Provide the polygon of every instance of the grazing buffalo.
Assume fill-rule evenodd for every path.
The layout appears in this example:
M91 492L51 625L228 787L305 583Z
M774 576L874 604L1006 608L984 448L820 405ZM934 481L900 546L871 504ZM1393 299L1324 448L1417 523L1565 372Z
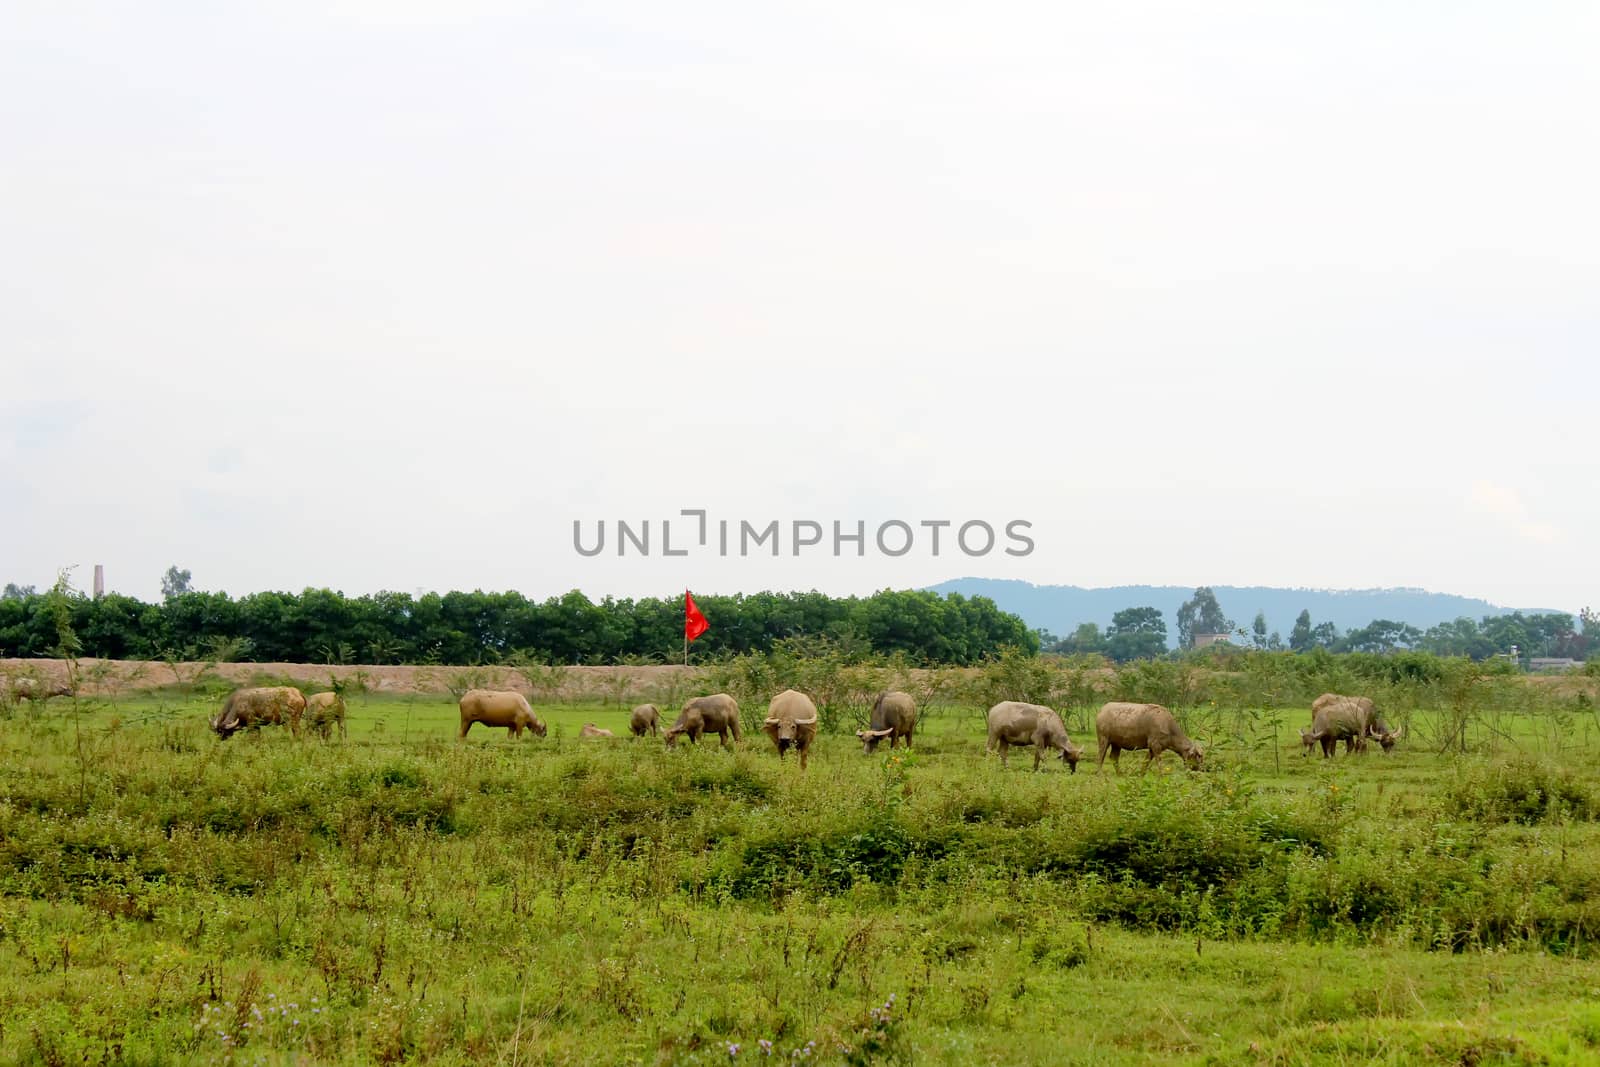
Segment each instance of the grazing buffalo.
M46 682L40 679L29 677L13 677L8 681L7 692L11 703L17 704L26 699L31 701L42 702L58 696L67 697L74 695L72 687L66 684Z
M1311 729L1301 728L1298 733L1302 747L1302 755L1309 755L1312 750L1319 746L1320 736ZM1346 739L1347 751L1364 750L1364 739L1351 737Z
M224 740L240 729L256 729L264 725L289 725L293 735L298 737L303 713L307 705L305 697L298 688L287 686L238 689L227 697L219 714L210 721L211 728Z
M806 769L809 750L818 730L819 714L814 702L803 693L789 689L773 697L762 727L777 747L781 760L791 746L799 751L801 770Z
M307 697L304 719L308 728L316 730L324 740L331 738L332 729L336 724L341 739L346 739L346 705L341 695L336 692L321 692Z
M648 732L653 736L658 735L660 712L655 704L643 704L633 708L630 717L630 729L634 737L642 737Z
M585 723L580 729L580 738L589 739L604 739L613 738L614 734L611 730L598 727L592 723Z
M1326 693L1318 697L1312 704L1313 721L1310 730L1301 730L1302 743L1308 751L1313 744L1320 744L1325 759L1331 757L1339 740L1346 741L1346 753L1365 751L1367 738L1376 739L1385 752L1391 751L1403 731L1390 730L1369 698Z
M872 754L881 740L888 739L892 750L901 739L910 748L916 720L916 710L913 698L904 692L892 691L880 694L872 706L869 729L857 731L857 737L863 741L864 753Z
M458 739L465 738L472 725L479 723L491 727L507 728L512 737L520 738L522 731L526 728L539 737L546 737L547 729L545 723L537 717L525 697L514 691L471 689L460 698L460 722Z
M1058 714L1046 706L1014 701L1004 701L993 706L987 714L988 732L986 750L999 752L1003 766L1007 765L1009 746L1033 746L1035 750L1034 770L1038 772L1044 751L1052 749L1059 751L1059 758L1067 762L1073 774L1083 750L1072 743Z
M690 741L697 744L703 733L719 734L723 748L729 747L730 735L733 742L742 740L738 706L734 698L724 693L694 698L686 702L676 721L662 733L667 747L674 747L678 735L687 735Z
M1149 750L1144 770L1165 750L1176 751L1192 768L1199 769L1203 761L1203 749L1187 737L1182 727L1169 710L1160 705L1119 702L1111 702L1104 705L1095 718L1099 750L1097 769L1102 769L1108 750L1111 755L1114 767L1120 774L1119 754L1121 750Z

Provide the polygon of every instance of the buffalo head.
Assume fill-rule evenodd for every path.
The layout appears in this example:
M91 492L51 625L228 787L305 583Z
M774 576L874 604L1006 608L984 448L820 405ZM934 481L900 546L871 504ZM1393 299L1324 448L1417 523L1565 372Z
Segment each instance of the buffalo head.
M890 738L895 730L891 727L878 730L869 729L858 731L856 736L863 741L864 746L863 751L867 754L874 752L880 741Z

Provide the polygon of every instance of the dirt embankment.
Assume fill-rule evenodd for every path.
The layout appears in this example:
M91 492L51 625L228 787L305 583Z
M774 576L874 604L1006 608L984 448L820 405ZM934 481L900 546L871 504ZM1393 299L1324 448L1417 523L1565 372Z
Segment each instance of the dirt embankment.
M628 666L575 666L531 669L528 674L506 667L343 665L276 663L216 663L83 659L78 662L81 692L91 695L120 695L214 678L236 685L288 682L308 687L328 687L332 679L356 683L371 692L394 694L444 694L464 685L516 690L550 699L575 700L638 692L688 683L702 674L699 668L676 665ZM0 659L0 677L32 677L51 684L65 684L69 676L64 662L48 659Z
M676 665L530 667L524 671L502 666L471 667L424 665L341 665L278 663L216 663L83 659L78 662L81 690L86 695L120 695L214 679L233 685L290 683L309 688L327 688L334 677L374 693L442 695L468 687L515 689L540 700L559 701L654 699L665 691L685 692L706 676L705 668ZM1592 694L1600 684L1593 676L1571 675L1522 675L1519 681L1548 697L1571 699L1578 693ZM0 680L20 676L51 684L66 684L67 666L57 659L0 659ZM1110 694L1118 676L1113 668L1100 668L1087 672L1099 693ZM975 668L954 668L955 676L969 681L982 672ZM905 682L914 685L928 672L913 669Z

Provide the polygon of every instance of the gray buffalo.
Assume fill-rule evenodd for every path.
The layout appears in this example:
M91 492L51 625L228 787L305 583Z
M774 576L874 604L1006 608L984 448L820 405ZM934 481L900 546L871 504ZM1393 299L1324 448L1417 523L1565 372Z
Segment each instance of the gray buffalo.
M913 698L904 692L890 691L879 695L872 706L869 729L857 731L857 737L863 741L864 753L871 754L882 740L889 739L892 750L899 741L903 739L907 748L911 746L916 718L916 710Z
M802 771L806 768L809 750L818 730L819 714L814 702L803 693L788 689L775 696L769 704L768 715L762 726L777 748L781 759L791 747L798 749Z
M654 736L659 735L659 726L660 712L655 704L642 704L633 708L630 717L630 730L634 737L641 737L648 733Z
M1009 746L1034 746L1034 770L1038 771L1044 751L1052 749L1059 751L1059 758L1067 762L1073 774L1083 750L1072 743L1058 714L1046 706L1014 701L1005 701L992 706L987 715L988 729L986 751L999 751L1003 767L1007 764Z
M1365 751L1367 739L1377 740L1385 752L1391 751L1404 730L1391 730L1378 713L1372 699L1365 697L1324 693L1312 703L1313 722L1310 729L1301 731L1302 743L1308 751L1313 744L1320 744L1325 759L1331 757L1340 739L1346 743L1346 753Z
M1157 757L1167 750L1176 751L1192 768L1199 769L1203 761L1203 749L1186 736L1182 727L1170 711L1161 705L1120 702L1109 702L1102 707L1096 718L1096 730L1099 748L1097 769L1102 770L1106 755L1110 753L1114 767L1120 774L1119 755L1122 750L1148 750L1145 772Z
M667 747L674 747L677 736L684 735L696 745L703 733L719 734L723 748L731 747L729 741L741 741L742 735L737 702L728 694L720 693L694 698L686 702L676 721L662 733Z

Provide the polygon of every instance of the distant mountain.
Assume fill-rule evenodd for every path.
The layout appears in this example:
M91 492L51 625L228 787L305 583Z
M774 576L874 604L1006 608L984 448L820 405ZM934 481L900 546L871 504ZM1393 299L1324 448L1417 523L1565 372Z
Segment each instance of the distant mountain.
M1257 612L1265 612L1269 632L1278 631L1286 642L1300 610L1309 610L1313 625L1332 620L1342 634L1381 618L1402 622L1423 629L1464 616L1477 620L1484 616L1506 614L1513 610L1479 599L1408 588L1341 590L1217 586L1211 586L1223 611L1238 626L1249 629ZM1020 580L969 578L953 579L930 587L935 592L986 596L1003 610L1019 615L1030 627L1046 629L1060 636L1069 636L1081 623L1092 622L1105 629L1114 613L1129 607L1156 607L1162 612L1171 644L1176 642L1176 614L1181 605L1192 596L1195 587L1161 586L1124 586L1097 588L1057 585L1035 585ZM1526 612L1556 609L1519 609Z

